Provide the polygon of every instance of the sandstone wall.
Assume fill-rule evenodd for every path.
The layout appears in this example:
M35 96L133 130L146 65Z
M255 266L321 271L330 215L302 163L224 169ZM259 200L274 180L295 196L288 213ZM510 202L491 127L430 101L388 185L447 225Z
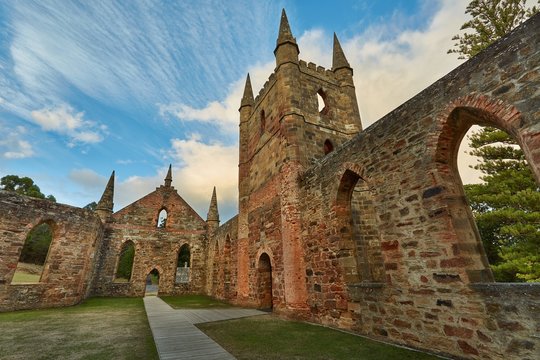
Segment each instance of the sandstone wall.
M103 228L99 217L91 211L43 200L23 196L0 190L0 311L74 305L87 296L96 258L96 250L101 244ZM46 221L52 227L53 237L40 282L29 284L11 284L12 279L27 235L34 227Z
M302 210L303 238L310 309L314 320L333 326L350 329L367 335L432 351L473 358L514 359L537 358L540 353L539 285L494 284L474 220L466 201L456 165L456 154L462 137L472 124L490 125L502 128L518 140L539 180L540 169L540 16L536 16L514 33L458 68L386 116L305 172L300 180L303 202ZM352 188L361 183L365 186L360 190L369 193L376 226L372 227L370 237L363 246L380 248L383 263L382 280L369 279L357 282L351 271L351 260L361 273L360 263L369 261L357 250L350 257L352 230L350 203ZM357 215L372 217L365 209Z
M100 262L93 288L93 295L114 296L144 296L146 276L155 268L159 273L159 294L204 293L206 278L206 223L178 194L172 187L161 186L151 193L132 204L113 214L110 221L106 223L103 245L100 250ZM135 246L135 255L131 278L128 283L115 282L118 261L122 245L127 241L132 241ZM180 249L183 244L189 245L191 258L189 284L175 283L177 261ZM166 227L162 228L157 227L159 212L164 208L168 213Z

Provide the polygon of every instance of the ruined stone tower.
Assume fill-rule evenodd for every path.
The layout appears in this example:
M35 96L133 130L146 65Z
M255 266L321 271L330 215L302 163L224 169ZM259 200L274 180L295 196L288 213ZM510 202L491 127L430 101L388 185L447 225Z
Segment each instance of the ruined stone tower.
M284 306L289 309L302 309L306 307L305 270L300 236L301 229L298 179L303 170L355 135L362 129L352 76L353 72L344 54L338 39L334 35L333 63L331 71L299 59L299 48L292 34L286 15L283 10L275 50L276 68L255 99L253 95L249 74L240 107L239 223L238 294L240 298L249 299L256 303L261 301L250 296L249 283L257 282L255 269L248 267L249 259L256 259L255 268L263 253L269 256L272 271L284 288L274 291L274 306Z

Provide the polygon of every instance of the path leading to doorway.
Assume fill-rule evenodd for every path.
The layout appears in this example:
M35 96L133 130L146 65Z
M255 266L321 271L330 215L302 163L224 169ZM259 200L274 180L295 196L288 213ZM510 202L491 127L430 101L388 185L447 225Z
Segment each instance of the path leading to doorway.
M231 308L227 309L174 309L157 296L146 296L144 300L145 309L157 348L161 360L170 359L235 359L232 355L197 328L194 324L267 314L264 312L252 309Z

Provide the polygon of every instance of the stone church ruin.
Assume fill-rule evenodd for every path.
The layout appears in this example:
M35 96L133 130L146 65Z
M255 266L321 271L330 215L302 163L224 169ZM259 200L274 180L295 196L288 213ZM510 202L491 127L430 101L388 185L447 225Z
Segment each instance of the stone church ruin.
M203 293L243 306L271 309L278 314L352 331L373 338L457 357L484 359L537 359L540 355L540 283L507 284L495 283L456 167L458 149L464 135L473 123L503 129L519 142L538 182L540 178L540 15L535 16L476 57L469 60L366 129L362 128L351 68L336 36L334 40L332 69L327 69L299 59L299 48L283 12L275 50L276 68L255 97L248 75L240 104L239 215L221 225L215 188L205 220L187 204L172 185L171 168L161 187L117 212L113 212L114 172L95 211L59 204L0 191L0 311L74 305L89 296L144 296L149 273L157 277L159 294ZM12 283L25 238L32 229L44 222L51 226L52 240L39 283ZM119 263L127 250L133 253L133 266L127 277L118 273Z

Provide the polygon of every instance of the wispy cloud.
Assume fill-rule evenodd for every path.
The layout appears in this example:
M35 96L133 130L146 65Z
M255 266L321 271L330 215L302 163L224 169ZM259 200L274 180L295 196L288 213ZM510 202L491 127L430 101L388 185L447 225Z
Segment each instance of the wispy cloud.
M159 108L159 112L162 117L169 118L171 117L181 121L191 121L215 124L220 130L226 133L236 133L238 130L239 114L238 110L243 93L245 84L245 74L242 77L230 85L228 93L223 101L212 101L202 108L196 108L183 103L175 102L167 104L160 104ZM251 81L254 89L260 88L274 68L274 62L267 62L269 63L255 65L249 68L246 73L250 74Z
M157 103L168 104L179 98L192 106L212 97L226 93L220 84L231 82L231 76L259 53L269 41L275 23L265 15L280 4L271 2L253 6L246 0L225 3L215 0L208 0L203 4L188 2L139 2L135 3L109 2L68 2L67 1L15 2L3 5L10 27L10 58L4 62L4 74L11 70L14 77L9 81L18 85L20 91L31 95L39 104L54 103L76 90L89 97L109 105L137 104L137 106L152 107ZM239 59L232 50L241 42L248 55ZM248 30L253 28L261 30L255 33ZM190 82L190 88L180 85Z
M3 128L3 135L0 139L0 157L7 159L21 159L31 157L35 155L34 149L29 141L24 138L27 132L26 128L19 126L13 129L11 129L6 126L2 126Z
M50 131L67 136L69 140L68 144L71 148L77 144L88 144L97 143L102 141L107 130L107 126L88 120L84 120L84 112L77 112L68 105L64 104L56 107L40 109L31 112L31 117L35 123L39 125L44 131Z

